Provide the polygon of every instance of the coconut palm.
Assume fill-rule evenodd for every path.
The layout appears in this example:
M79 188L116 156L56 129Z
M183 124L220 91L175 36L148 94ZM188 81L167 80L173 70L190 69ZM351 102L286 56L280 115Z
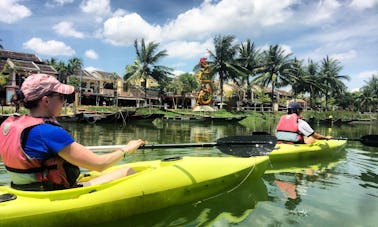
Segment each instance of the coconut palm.
M286 54L284 49L283 49L278 45L270 45L268 50L263 51L262 56L262 64L263 66L262 73L256 77L253 81L257 84L264 86L268 86L271 85L271 104L273 108L275 102L277 101L274 96L276 87L282 87L290 84L290 77L292 61L290 58L291 54Z
M359 103L362 104L365 109L369 109L370 112L373 108L373 107L377 106L378 102L378 76L374 75L373 75L371 79L368 81L363 81L367 84L361 88L361 94L359 98Z
M79 76L79 101L79 105L81 105L82 95L82 89L81 89L83 85L82 83L83 81L83 73L82 71L83 63L81 59L76 57L72 57L74 58L70 58L68 61L67 67L65 72L67 72L67 76L70 75L75 75ZM62 80L66 80L66 77L65 79Z
M246 82L247 86L247 100L251 100L252 96L251 91L251 84L250 77L252 77L256 75L261 69L261 54L259 50L255 48L254 42L251 42L248 38L246 42L241 44L239 48L239 57L238 61L241 66L248 70L248 75L247 73L245 77L242 77L242 80Z
M320 83L327 89L323 89L323 94L325 95L326 101L326 108L328 108L328 101L330 97L340 95L346 92L346 87L345 84L340 80L348 80L349 82L349 76L345 75L339 75L339 74L342 69L342 67L339 61L337 60L332 59L327 56L327 57L322 60L319 74L321 78L320 79Z
M134 40L134 47L137 55L133 65L126 65L126 73L123 78L127 81L131 79L138 80L144 79L143 87L144 86L145 97L147 100L147 81L149 76L153 76L155 79L162 80L161 77L165 77L171 74L172 69L167 67L163 66L156 65L163 57L167 56L167 50L158 51L159 43L150 42L146 45L143 38L139 44L138 40Z
M223 86L224 82L230 79L238 84L238 79L241 76L246 75L247 73L246 69L239 65L236 60L236 56L238 52L238 45L233 45L234 36L217 36L213 39L214 45L214 52L208 50L209 55L211 60L208 62L209 70L212 75L218 74L220 83L220 92L221 104L220 108L222 108L223 100Z

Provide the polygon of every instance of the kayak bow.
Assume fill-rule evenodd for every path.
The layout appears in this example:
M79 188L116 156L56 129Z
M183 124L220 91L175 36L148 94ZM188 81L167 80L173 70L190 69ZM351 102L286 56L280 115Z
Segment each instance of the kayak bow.
M169 159L168 161L160 160L125 164L135 169L137 173L105 184L55 191L22 191L13 189L8 186L0 186L0 195L9 194L16 196L11 200L0 202L0 226L47 226L79 226L95 224L103 222L112 221L134 215L175 205L198 201L235 188L245 180L256 180L262 176L269 163L267 156L246 158L228 157L188 157ZM90 176L97 176L101 173L91 172ZM110 171L123 166L121 165L107 170ZM88 176L81 180L87 180Z

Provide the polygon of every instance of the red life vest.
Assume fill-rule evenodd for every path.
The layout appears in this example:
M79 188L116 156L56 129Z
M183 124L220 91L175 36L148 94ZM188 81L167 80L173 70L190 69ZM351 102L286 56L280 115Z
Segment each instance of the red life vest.
M35 173L35 182L48 182L60 187L69 188L74 186L79 170L78 166L74 166L64 160L57 155L46 160L38 160L34 158L30 158L23 150L22 146L23 132L28 128L41 124L50 122L53 124L58 122L52 119L37 118L26 115L20 116L14 115L7 118L0 126L0 154L7 170L19 174L28 173L26 174ZM67 166L69 168L76 167L78 171L71 171L72 169L68 172L78 172L71 176L67 176Z
M297 114L293 113L294 114L290 114L282 116L281 117L277 125L277 140L283 141L296 142L303 142L303 136L301 132L299 131L298 126L298 119L301 119L300 118Z

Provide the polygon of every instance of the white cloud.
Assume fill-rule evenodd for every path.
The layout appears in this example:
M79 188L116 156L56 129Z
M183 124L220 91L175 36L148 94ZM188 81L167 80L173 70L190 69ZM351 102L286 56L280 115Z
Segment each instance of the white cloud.
M0 18L0 22L8 23L11 24L31 15L32 14L30 10L26 7L25 6L18 3L20 1L16 0L1 0L0 3L0 10L1 14Z
M189 10L177 16L177 18L166 25L162 34L165 39L176 39L189 37L200 38L208 37L226 31L230 34L237 33L244 33L251 31L258 32L266 26L272 26L283 23L291 17L292 12L288 7L297 0L281 0L278 5L276 0L257 0L253 1L247 0L224 0L219 2L211 1L205 1L200 7Z
M59 41L54 40L44 41L42 39L38 38L33 38L22 44L24 49L31 49L39 54L53 56L61 56L59 55L67 56L71 56L75 54L75 51L64 43Z
M374 7L378 2L378 0L353 0L350 4L349 6L353 9L362 10Z
M84 38L84 33L75 30L75 29L72 22L63 21L53 26L53 29L56 33L66 37Z
M277 44L283 51L283 54L288 55L293 53L293 52L290 46L285 44ZM275 45L276 44L272 44L268 45L268 44L265 45L256 49L259 49L261 51L269 50L270 45Z
M354 50L349 50L349 51L341 53L334 54L330 55L330 58L336 59L340 61L348 60L353 59L357 57L357 52Z
M159 35L161 31L160 26L153 26L148 23L141 17L137 13L134 13L123 16L113 17L105 21L104 24L102 34L106 41L115 45L129 45L133 43L135 39L143 38L147 41L159 42Z
M74 2L74 0L53 0L54 4L55 2L56 4L61 6L66 4Z
M91 59L93 59L97 60L98 58L98 54L92 49L85 51L85 56Z
M369 80L372 76L373 75L378 75L378 70L374 70L370 71L367 71L361 72L358 74L358 78Z
M298 0L282 0L279 4L274 0L258 0L254 1L246 0L224 0L219 2L211 1L205 1L198 7L187 11L179 15L173 20L168 23L161 26L147 23L138 13L127 14L125 10L119 10L114 13L112 17L108 18L104 23L102 32L102 36L106 41L115 45L129 45L136 39L144 38L147 40L158 42L176 41L182 39L193 39L191 40L207 39L225 31L229 34L240 33L248 33L252 30L258 32L266 26L272 26L283 23L292 15L292 11L289 9L290 5Z
M179 58L188 59L199 56L207 55L207 49L208 49L212 48L213 44L211 38L203 43L197 42L175 41L166 44L162 46L162 49L166 49L168 53L168 56L174 58L178 57Z
M186 73L186 72L179 70L174 70L172 73L174 76L175 77L180 75Z
M336 0L322 0L317 3L316 7L311 10L311 12L307 17L307 22L312 23L318 23L331 18L337 11L341 6L341 4Z
M110 5L110 1L108 0L85 0L81 3L80 7L83 12L93 14L100 16L105 16L110 15L111 11Z
M90 66L89 67L85 67L84 69L89 72L98 71L104 71L101 69L96 67Z

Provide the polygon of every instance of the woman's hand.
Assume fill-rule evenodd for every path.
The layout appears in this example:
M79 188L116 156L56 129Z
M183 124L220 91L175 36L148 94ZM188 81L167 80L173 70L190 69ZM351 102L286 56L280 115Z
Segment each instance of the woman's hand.
M145 144L145 142L143 140L139 139L137 140L132 140L128 142L128 145L127 143L123 149L122 147L122 151L123 151L129 154L135 153L137 149L141 146Z

